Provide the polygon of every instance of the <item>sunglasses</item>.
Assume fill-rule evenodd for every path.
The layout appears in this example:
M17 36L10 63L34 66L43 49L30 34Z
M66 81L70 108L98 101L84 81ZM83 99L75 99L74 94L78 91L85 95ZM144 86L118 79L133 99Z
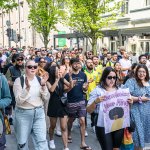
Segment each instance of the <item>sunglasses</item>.
M112 79L116 80L118 78L115 76L108 76L107 78L108 80L112 80Z
M28 69L37 69L38 66L35 66L30 65L26 66Z
M47 50L42 50L43 52L47 52Z
M17 59L17 61L23 61L23 59Z
M40 61L40 63L47 63L44 61Z

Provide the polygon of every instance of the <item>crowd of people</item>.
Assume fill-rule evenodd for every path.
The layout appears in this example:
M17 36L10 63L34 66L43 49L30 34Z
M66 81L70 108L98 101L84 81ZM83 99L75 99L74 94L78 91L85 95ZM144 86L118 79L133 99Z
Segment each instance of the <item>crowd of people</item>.
M135 130L132 134L134 149L137 150L142 150L145 146L146 143L150 143L150 118L149 120L150 112L150 82L149 78L150 66L149 55L143 54L137 57L135 53L133 54L127 52L124 47L120 47L119 52L110 53L106 48L102 49L100 55L94 55L92 51L88 51L84 52L82 48L70 50L66 48L62 50L48 50L43 47L39 49L29 47L20 52L18 48L6 49L1 49L0 54L0 68L1 72L0 77L0 150L2 150L6 147L5 130L5 115L7 116L10 124L14 126L15 135L17 140L17 146L19 150L28 150L28 138L31 134L34 146L34 149L39 150L57 149L57 145L55 145L54 133L62 136L63 146L63 150L69 150L68 144L72 142L72 131L73 123L77 117L80 127L81 142L79 148L85 150L92 150L91 146L86 143L85 136L89 136L86 130L87 124L87 113L90 113L91 117L91 126L96 135L102 149L103 150L119 150L121 146L124 136L124 129L105 134L104 115L100 109L105 99L106 93L116 91L120 88L128 88L131 96L127 101L130 106L130 112L134 118ZM100 125L97 124L98 117L100 114ZM49 142L46 137L47 130L49 134Z

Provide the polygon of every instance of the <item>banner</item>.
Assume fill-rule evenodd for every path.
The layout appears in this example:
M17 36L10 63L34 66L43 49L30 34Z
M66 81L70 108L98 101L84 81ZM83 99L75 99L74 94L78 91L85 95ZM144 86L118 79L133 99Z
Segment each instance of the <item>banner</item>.
M102 104L101 108L103 112L104 117L104 121L105 133L109 133L120 129L125 128L130 126L130 114L129 105L127 101L129 99L130 95L129 89L118 89L117 91L109 93L108 92L106 96L105 94L105 100L102 102L100 103ZM100 110L99 115L99 116L102 115ZM99 122L99 119L98 120Z
M58 38L58 46L60 47L64 47L66 44L66 38ZM59 31L58 34L66 34L66 32L64 31Z

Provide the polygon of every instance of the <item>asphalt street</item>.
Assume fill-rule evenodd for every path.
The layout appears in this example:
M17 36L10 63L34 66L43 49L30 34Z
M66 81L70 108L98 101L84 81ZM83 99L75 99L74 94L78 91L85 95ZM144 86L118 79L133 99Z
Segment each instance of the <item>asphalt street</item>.
M73 128L72 134L72 138L73 142L70 144L69 145L70 150L80 150L80 129L78 125L76 123ZM88 137L86 137L86 144L90 146L93 150L101 150L101 149L98 142L96 137L94 133L93 132L92 128L89 125L87 128L88 133ZM17 150L17 147L15 135L13 129L13 125L12 127L12 134L6 136L7 142L6 150ZM55 137L54 141L55 139L56 150L63 150L63 146L61 137L55 136ZM33 144L31 138L29 138L29 148L30 150L34 150ZM49 140L49 136L47 134L47 140Z

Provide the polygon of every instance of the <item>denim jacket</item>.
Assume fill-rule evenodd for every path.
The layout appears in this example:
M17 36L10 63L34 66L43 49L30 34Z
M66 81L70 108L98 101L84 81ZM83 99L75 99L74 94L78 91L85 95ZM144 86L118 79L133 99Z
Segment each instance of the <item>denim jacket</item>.
M7 80L4 75L3 76L0 72L0 120L1 118L3 121L2 112L1 111L5 109L5 107L7 107L11 102L11 97L8 84L7 81Z

